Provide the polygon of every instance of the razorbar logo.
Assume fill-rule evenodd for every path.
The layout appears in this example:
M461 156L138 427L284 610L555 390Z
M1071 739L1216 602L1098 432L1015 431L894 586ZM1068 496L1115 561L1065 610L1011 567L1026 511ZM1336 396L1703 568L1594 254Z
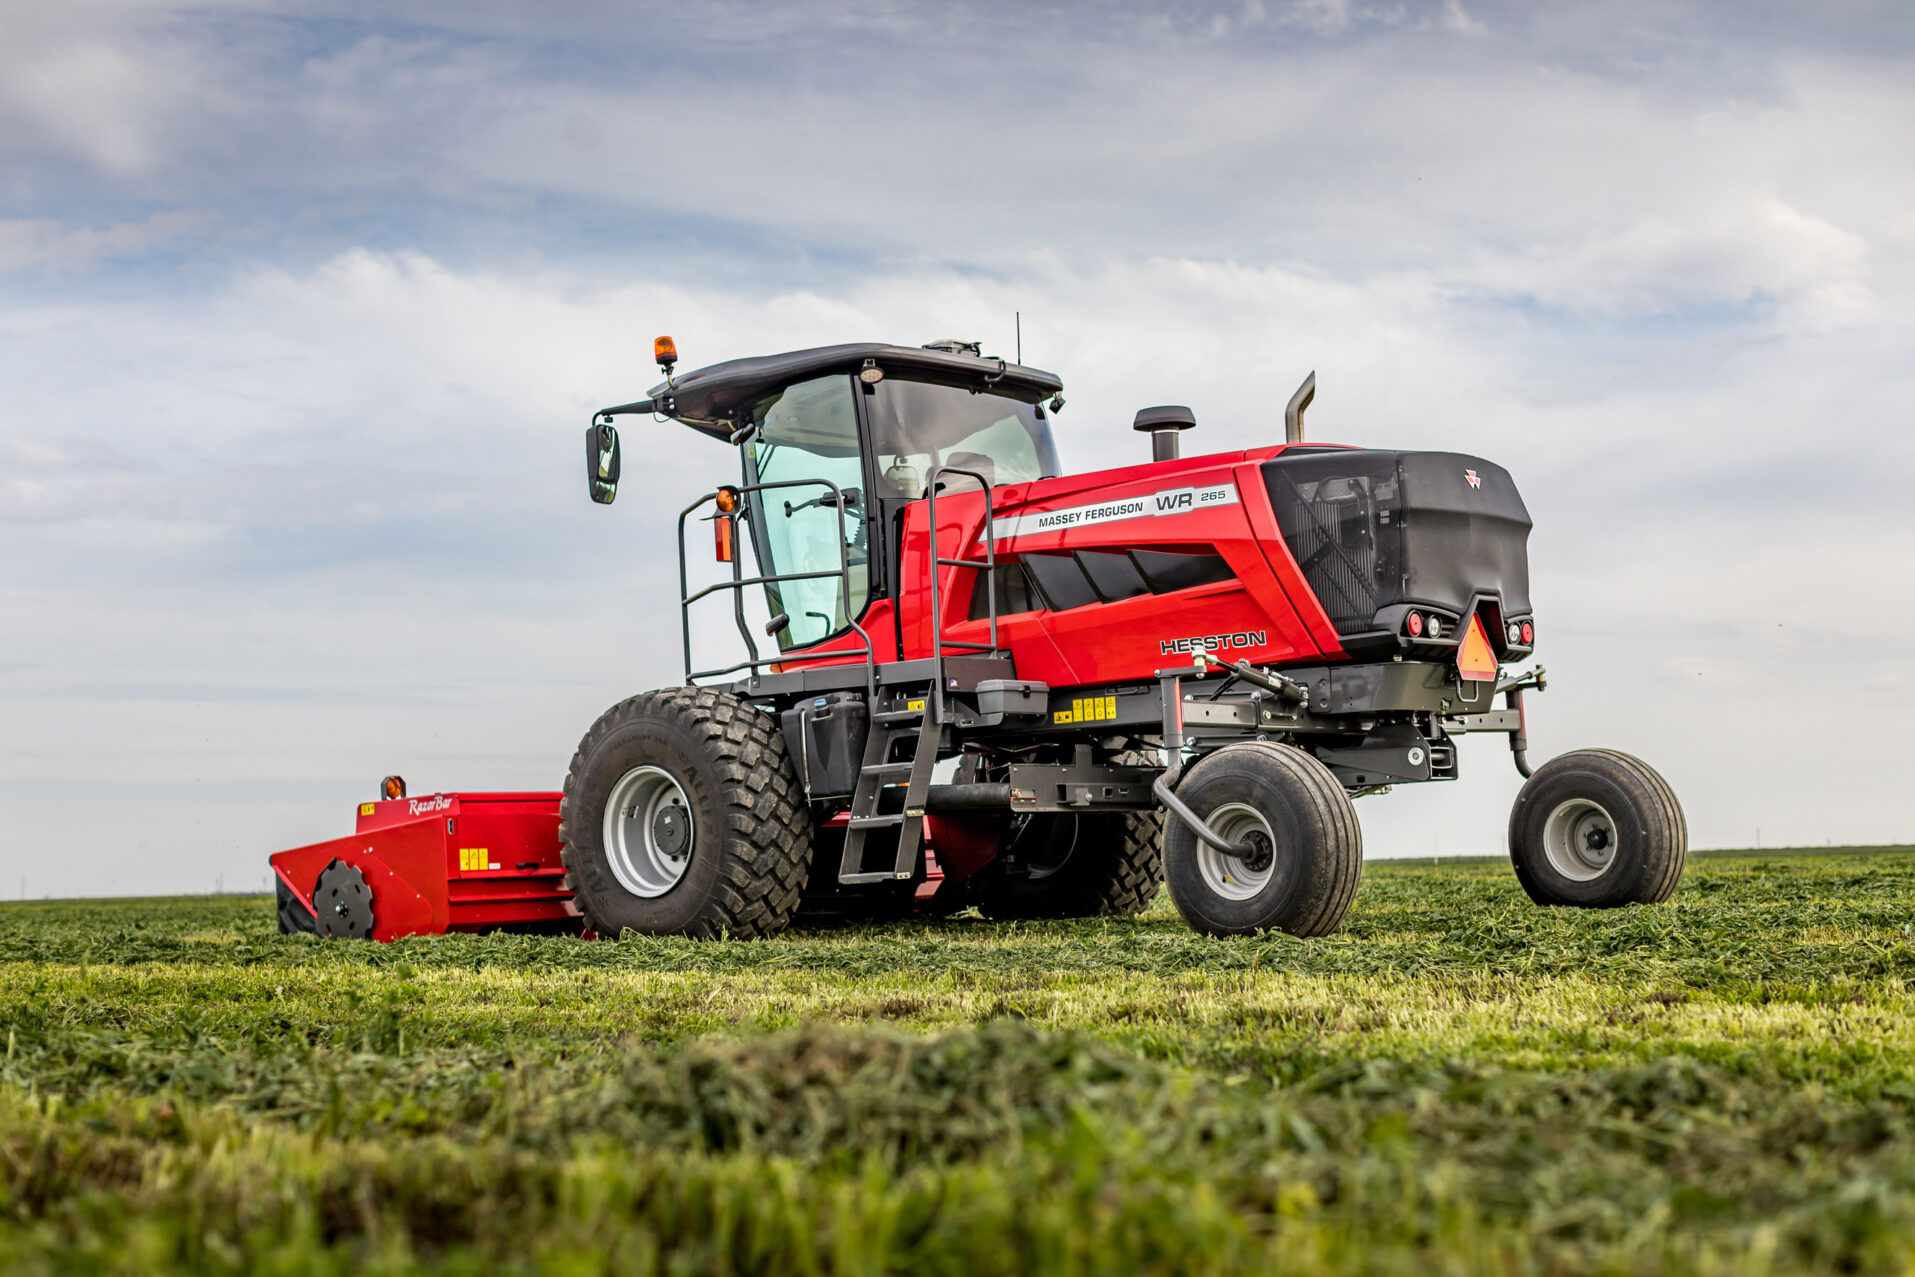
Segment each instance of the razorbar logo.
M1247 631L1233 633L1190 637L1160 641L1160 655L1167 655L1240 648L1261 647L1267 643L1267 631Z
M449 809L453 800L444 794L425 799L408 799L408 814L414 816L432 813Z

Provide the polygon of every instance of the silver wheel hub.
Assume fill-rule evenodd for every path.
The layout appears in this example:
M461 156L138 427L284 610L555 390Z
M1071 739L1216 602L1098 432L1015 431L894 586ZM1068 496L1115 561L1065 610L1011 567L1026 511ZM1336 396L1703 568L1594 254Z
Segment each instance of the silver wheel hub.
M1618 841L1615 822L1604 808L1590 799L1566 800L1555 807L1546 820L1543 837L1545 855L1552 869L1569 880L1583 882L1598 879L1614 865Z
M1221 853L1199 839L1196 850L1196 862L1200 875L1208 888L1221 897L1235 901L1251 900L1268 887L1276 871L1274 856L1264 855L1248 861ZM1225 840L1235 843L1250 835L1261 835L1267 846L1275 846L1274 834L1268 822L1256 808L1242 803L1224 803L1209 813L1205 823Z
M652 899L668 893L682 879L695 849L695 829L688 798L679 783L666 770L650 765L633 768L618 780L608 797L603 816L603 842L611 870L620 885L635 896Z

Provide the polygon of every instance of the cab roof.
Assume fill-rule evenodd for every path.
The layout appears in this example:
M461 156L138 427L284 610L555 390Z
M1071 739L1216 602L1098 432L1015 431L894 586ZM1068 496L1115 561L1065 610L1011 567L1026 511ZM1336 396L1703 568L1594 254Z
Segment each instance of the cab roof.
M719 438L729 437L738 414L756 400L782 387L836 372L851 374L863 369L867 360L890 376L972 389L1034 404L1062 391L1062 381L1055 374L992 357L980 357L938 349L870 343L850 343L722 362L690 372L654 387L650 394L657 411Z

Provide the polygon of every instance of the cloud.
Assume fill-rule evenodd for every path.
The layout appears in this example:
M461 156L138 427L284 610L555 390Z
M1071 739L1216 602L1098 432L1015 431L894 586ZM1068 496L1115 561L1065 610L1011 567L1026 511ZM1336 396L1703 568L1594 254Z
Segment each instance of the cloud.
M38 271L52 276L80 271L106 260L136 257L212 225L218 218L206 212L182 210L156 213L140 221L115 224L100 228L77 225L54 219L22 219L0 220L0 271Z

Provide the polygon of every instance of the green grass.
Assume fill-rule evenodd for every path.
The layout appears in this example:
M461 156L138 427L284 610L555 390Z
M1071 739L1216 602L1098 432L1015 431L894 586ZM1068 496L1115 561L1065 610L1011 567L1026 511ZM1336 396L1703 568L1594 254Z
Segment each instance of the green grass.
M1197 938L1162 904L1141 918L1033 925L962 919L729 944L438 936L373 947L276 936L268 900L224 898L0 905L0 1269L15 1272L1141 1272L1909 1271L1915 1248L1915 855L1884 851L1696 858L1673 905L1599 913L1534 908L1499 863L1373 864L1344 930L1328 940Z

